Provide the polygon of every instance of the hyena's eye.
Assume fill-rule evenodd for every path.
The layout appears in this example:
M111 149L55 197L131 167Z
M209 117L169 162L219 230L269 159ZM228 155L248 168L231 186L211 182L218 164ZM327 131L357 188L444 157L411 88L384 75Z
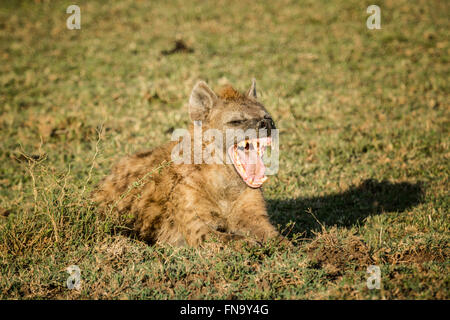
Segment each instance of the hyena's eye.
M239 125L245 122L245 120L241 120L237 119L235 120L229 121L228 124L236 126L237 125Z

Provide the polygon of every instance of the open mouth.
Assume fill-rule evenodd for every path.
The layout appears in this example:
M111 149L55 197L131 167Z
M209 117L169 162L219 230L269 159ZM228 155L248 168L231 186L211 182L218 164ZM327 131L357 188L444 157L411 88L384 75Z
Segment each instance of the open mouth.
M265 138L243 140L236 144L229 147L228 152L231 159L236 170L247 185L253 188L259 188L267 179L265 172L266 168L263 162L263 156L266 149L271 143L271 137L263 137Z

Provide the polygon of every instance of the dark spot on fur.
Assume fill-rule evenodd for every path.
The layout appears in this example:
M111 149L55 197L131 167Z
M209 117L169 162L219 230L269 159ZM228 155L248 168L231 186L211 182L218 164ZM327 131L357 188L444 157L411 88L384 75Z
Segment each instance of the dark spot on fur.
M211 211L212 218L213 217L220 217L219 213L215 211Z
M147 157L152 154L153 151L151 150L147 151L145 151L136 153L135 156L137 158L142 158Z
M217 231L225 233L226 231L227 233L227 229L223 226L218 226L217 229Z

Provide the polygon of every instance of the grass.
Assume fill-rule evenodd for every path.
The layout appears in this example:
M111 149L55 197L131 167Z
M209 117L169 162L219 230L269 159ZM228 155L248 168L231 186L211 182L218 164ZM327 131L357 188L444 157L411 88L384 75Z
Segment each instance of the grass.
M66 1L5 1L0 6L0 254L0 298L9 299L449 299L449 85L448 3L444 1L380 1L382 30L366 29L366 1L193 1L141 1L125 0L109 3L98 1L77 1L81 9L81 30L66 29ZM170 139L172 129L188 126L186 102L196 80L205 79L214 87L227 82L244 91L254 76L258 81L259 94L280 128L280 171L265 184L264 193L272 221L296 243L293 249L281 248L271 243L260 248L248 247L236 248L211 245L203 249L151 246L120 234L112 221L100 221L88 195L117 159L123 155L162 144ZM378 265L381 270L381 290L369 290L366 286L368 265ZM69 290L66 286L69 265L81 267L81 290ZM189 49L171 51L176 40L182 40Z

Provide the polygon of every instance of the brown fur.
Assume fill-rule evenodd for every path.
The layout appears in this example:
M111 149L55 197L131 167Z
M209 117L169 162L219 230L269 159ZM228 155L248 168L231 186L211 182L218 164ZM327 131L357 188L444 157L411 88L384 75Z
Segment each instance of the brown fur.
M270 224L261 190L248 187L237 173L231 164L172 164L165 166L158 172L154 172L137 187L132 185L161 164L170 161L172 149L178 142L173 142L150 151L138 153L124 158L113 167L111 174L102 181L93 196L102 213L119 215L137 234L139 238L152 243L169 243L175 245L185 245L198 246L204 241L214 237L224 241L235 239L252 239L262 241L279 236L274 227ZM249 120L245 126L253 126L253 120L257 120L268 114L262 105L256 101L256 95L245 95L238 92L231 87L226 87L217 96L202 82L195 87L191 98L191 119L204 115L203 122L204 129L213 128L224 130L227 126L227 116L231 113L238 114ZM196 101L201 103L200 108L204 106L204 94L197 100L192 98L198 90L212 99L203 113L196 113Z
M221 99L232 101L232 100L237 101L244 101L249 98L247 97L238 91L236 90L231 86L230 85L226 85L220 90L218 94Z

